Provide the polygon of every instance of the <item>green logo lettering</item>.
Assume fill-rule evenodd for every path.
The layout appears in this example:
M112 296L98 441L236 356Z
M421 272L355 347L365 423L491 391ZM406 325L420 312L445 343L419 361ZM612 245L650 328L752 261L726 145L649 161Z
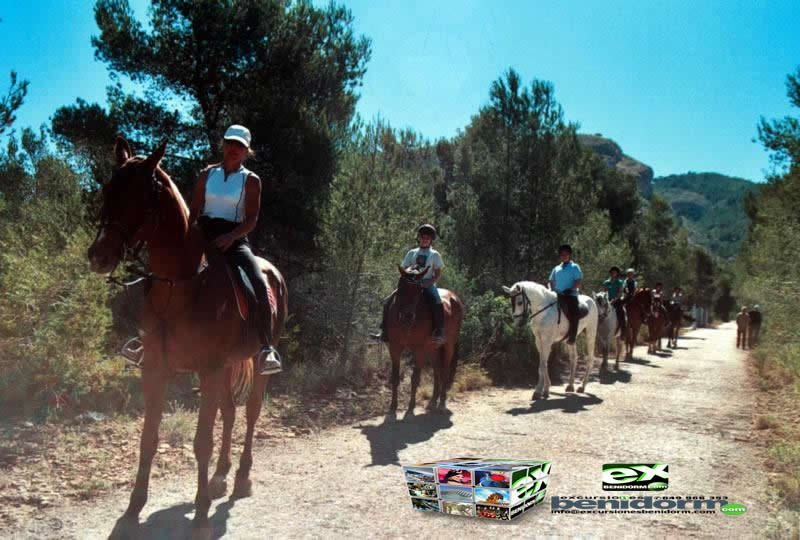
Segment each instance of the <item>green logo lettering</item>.
M746 506L739 504L725 504L720 509L724 514L729 515L738 515L746 513Z

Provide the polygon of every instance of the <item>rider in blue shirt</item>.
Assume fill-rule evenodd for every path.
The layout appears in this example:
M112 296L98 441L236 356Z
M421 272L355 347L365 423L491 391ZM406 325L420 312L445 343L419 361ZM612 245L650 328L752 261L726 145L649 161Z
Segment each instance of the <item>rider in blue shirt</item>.
M552 269L549 279L551 288L557 293L559 306L563 309L569 322L569 327L567 339L567 344L575 344L579 316L578 293L582 278L582 272L580 268L572 259L572 249L568 244L560 245L558 252L562 263Z

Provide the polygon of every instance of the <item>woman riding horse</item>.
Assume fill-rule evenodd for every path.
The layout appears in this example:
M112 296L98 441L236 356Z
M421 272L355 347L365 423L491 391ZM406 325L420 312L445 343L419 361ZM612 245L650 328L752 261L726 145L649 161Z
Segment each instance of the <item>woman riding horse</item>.
M256 227L259 213L262 188L260 177L243 166L243 162L252 155L250 130L240 125L231 125L223 135L223 162L209 166L201 172L195 187L190 209L190 225L197 222L207 240L224 253L225 258L232 268L241 268L246 274L254 290L257 309L256 322L262 347L258 355L258 364L262 375L278 374L282 369L278 354L272 345L272 329L269 323L271 310L266 283L260 267L251 249L247 235Z
M135 535L140 513L147 500L151 468L158 446L158 435L167 387L176 373L195 372L200 378L200 401L194 447L198 469L194 524L197 534L212 535L208 512L212 498L220 497L226 492L226 477L231 467L230 454L236 404L246 400L247 429L233 489L235 497L249 496L253 487L249 476L253 463L252 449L255 424L261 412L264 392L268 377L255 372L256 356L264 345L237 308L237 298L224 257L215 257L199 229L189 225L190 211L177 187L159 165L166 148L166 142L148 157L134 156L126 140L118 136L115 147L116 166L110 180L102 186L103 203L97 235L87 253L91 270L102 275L112 273L132 247L141 243L147 245L150 287L138 321L144 350L141 379L145 418L141 436L138 470L127 510L115 527L112 537ZM286 319L289 296L285 282L277 268L266 260L258 259L260 271L268 281L265 295L271 296L275 307L268 322L273 330L271 345L276 345ZM240 173L239 182L246 203L239 211L247 224L216 236L222 248L233 246L240 238L237 234L249 231L258 209L258 183ZM209 464L212 454L214 424L219 410L223 414L222 442L213 477L209 480ZM207 269L200 271L203 253L210 254ZM222 170L233 171L224 161ZM226 160L228 165L234 164L238 158ZM244 139L245 131L233 132ZM197 204L196 212L208 206Z

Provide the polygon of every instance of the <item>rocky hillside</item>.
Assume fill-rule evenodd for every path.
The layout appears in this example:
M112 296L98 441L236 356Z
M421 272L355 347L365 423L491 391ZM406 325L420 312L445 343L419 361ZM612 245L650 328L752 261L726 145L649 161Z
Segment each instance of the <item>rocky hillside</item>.
M666 199L671 205L676 215L680 217L687 228L693 241L704 246L711 252L723 258L730 258L737 254L747 233L749 222L743 206L743 202L748 193L758 190L758 185L744 179L731 177L715 173L690 173L656 178L653 183L654 193Z
M583 146L592 150L604 159L606 163L610 167L615 168L621 172L631 175L638 179L638 184L640 193L644 198L648 199L652 196L653 190L652 182L654 176L652 168L623 153L621 147L614 141L597 134L593 135L583 134L579 134L578 137L580 142Z

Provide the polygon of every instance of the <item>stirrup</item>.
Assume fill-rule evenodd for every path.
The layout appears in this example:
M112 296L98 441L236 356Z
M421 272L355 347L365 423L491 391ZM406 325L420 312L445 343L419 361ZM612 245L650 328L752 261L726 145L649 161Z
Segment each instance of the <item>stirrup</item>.
M380 331L380 332L370 334L370 338L383 342L388 342L388 336L384 331Z
M125 358L127 365L137 368L141 368L144 358L144 350L142 342L140 338L137 336L128 340L121 348L119 354Z
M259 374L264 375L272 375L282 372L282 368L280 356L277 350L272 345L265 345L259 352L257 356L257 364L259 367Z
M434 331L431 336L431 341L437 345L441 345L445 343L445 339L443 331L439 330L434 330Z

